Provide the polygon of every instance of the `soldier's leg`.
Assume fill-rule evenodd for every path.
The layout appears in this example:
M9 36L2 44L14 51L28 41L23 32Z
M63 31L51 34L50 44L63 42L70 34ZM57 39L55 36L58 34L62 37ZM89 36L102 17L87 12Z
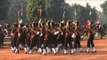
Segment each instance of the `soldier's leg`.
M29 50L28 45L28 43L26 39L25 38L24 44L24 48L25 54L27 54Z
M32 51L33 47L33 43L30 43L29 50L29 54L32 54L33 50Z
M54 54L56 54L56 45L57 47L56 40L56 36L54 34L51 39L51 47Z
M41 53L42 51L41 44L42 46L42 38L38 40L38 53Z
M21 39L17 39L16 42L16 49L15 53L19 53L19 45L21 41L19 40Z
M78 44L77 36L74 41L74 52L77 53L77 42Z
M20 40L20 47L19 45L20 49L20 50L24 50L22 49L25 48L25 40L26 39L22 38Z
M90 43L93 49L93 53L97 52L96 51L96 48L94 44L94 38L91 38L90 41Z
M13 53L15 52L16 48L16 41L17 40L13 39L11 41L11 49Z
M29 49L29 54L32 54L34 45L34 44L33 40L30 44Z
M74 53L72 41L71 36L68 40L70 41L68 41L70 48L70 53L73 54Z
M29 50L29 54L32 54L33 50L34 47L37 46L36 40L34 38L30 44Z
M67 45L68 43L66 39L64 42L64 54L67 54Z
M24 53L28 53L29 52L30 42L30 38L29 38L27 39L26 40L26 50L28 50Z
M80 42L81 37L80 39L79 35L77 39L77 43L79 50L79 52L83 52Z
M45 55L46 54L48 50L47 50L49 42L48 40L44 40L44 42L42 48L43 46L42 50L43 48L43 53L41 54Z
M88 39L87 44L87 51L85 52L89 53L90 51L90 39Z

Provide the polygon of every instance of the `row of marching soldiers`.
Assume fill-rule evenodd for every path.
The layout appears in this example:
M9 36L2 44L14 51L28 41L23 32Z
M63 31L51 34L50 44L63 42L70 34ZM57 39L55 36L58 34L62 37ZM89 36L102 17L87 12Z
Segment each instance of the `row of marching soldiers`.
M36 23L32 23L32 24L28 26L26 25L24 25L19 28L16 26L18 25L14 25L14 29L13 27L11 35L12 39L11 41L12 43L12 52L16 53L20 53L19 52L21 48L22 45L24 49L26 54L30 54L34 52L34 48L36 47L38 53L45 55L46 54L52 52L54 54L55 54L59 52L63 52L65 54L71 53L72 54L79 52L83 52L83 50L80 43L81 38L82 30L79 29L78 22L75 22L71 23L71 21L67 21L66 24L63 20L61 23L57 24L53 23L55 22L48 21L44 23L40 20L36 25ZM93 48L93 52L96 52L96 49L93 42L94 38L94 36L92 30L90 30L92 29L88 30L88 34L89 36L87 43L87 50L85 51L90 52L90 44L91 44Z

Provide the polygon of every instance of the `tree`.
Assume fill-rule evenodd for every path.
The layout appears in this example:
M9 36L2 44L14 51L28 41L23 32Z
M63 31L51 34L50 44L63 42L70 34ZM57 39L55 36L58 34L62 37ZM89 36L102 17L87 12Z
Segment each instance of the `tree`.
M64 11L64 2L65 4L64 0L45 0L46 8L45 9L45 13L46 17L44 18L51 19L56 22L58 22L62 20L62 16Z
M27 17L28 21L32 21L31 22L35 20L38 21L41 17L39 13L37 12L40 12L40 7L42 10L42 18L48 20L53 20L55 22L59 22L63 20L73 20L73 19L77 20L81 23L84 23L89 19L92 21L96 20L97 16L96 10L97 11L95 8L91 8L91 6L87 3L86 7L84 7L78 4L75 4L71 6L68 4L64 2L66 1L62 0L28 0L27 3L28 1L26 10L27 14ZM39 6L43 5L42 6L42 7Z
M7 19L7 15L9 6L9 0L0 0L0 20L6 20Z
M88 19L94 22L95 21L97 17L97 12L96 14L97 10L94 8L96 7L92 8L91 7L87 2L86 7L80 6L82 5L76 4L72 5L73 13L72 11L73 15L72 18L75 20L79 21L81 24L84 24ZM76 17L75 18L75 16L76 16Z
M98 13L98 17L99 19L102 23L103 24L107 24L106 17L104 13L102 12L96 12Z
M102 10L103 8L103 13L105 14L106 18L106 24L107 22L107 1L106 1L102 4L101 5Z
M70 5L66 3L64 4L65 8L65 19L68 20L72 20L73 18L73 9L71 5L70 7Z
M32 22L37 19L37 13L36 15L38 6L37 0L28 0L27 3L26 11L27 15L27 19L30 23L30 20Z
M41 18L43 18L44 10L44 5L45 7L44 2L44 0L27 0L26 13L28 22L32 22L37 21Z
M97 14L97 10L94 8L96 7L90 9L92 10L89 12L91 12L90 16L89 16L91 21L96 22L94 21L98 18Z
M26 22L26 10L25 12L26 6L26 0L11 0L10 3L9 7L8 16L7 18L9 23L11 23L19 21L18 20L18 13L20 5L23 7L21 7L22 9L23 16L22 17L23 22ZM10 21L11 21L12 22L10 22Z
M11 0L10 2L8 14L8 20L11 21L10 23L16 22L18 19L18 9L19 5L20 1L19 3L20 0Z
M85 7L82 6L78 4L79 5L75 4L73 6L72 4L73 13L72 11L73 15L72 17L74 21L75 20L76 20L80 22L80 23L84 23L83 22L85 19L84 15L85 17ZM83 12L84 12L84 13L83 14Z

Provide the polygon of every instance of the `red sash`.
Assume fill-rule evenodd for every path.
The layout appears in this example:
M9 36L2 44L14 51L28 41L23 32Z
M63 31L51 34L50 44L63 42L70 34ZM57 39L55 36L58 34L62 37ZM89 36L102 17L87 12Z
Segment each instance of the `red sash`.
M87 22L86 25L86 29L90 29L92 27L90 25L92 24L89 22Z
M90 25L86 25L86 29L90 29L91 28Z
M67 34L66 32L65 39L67 39L69 35L68 32Z
M31 34L30 40L32 44L32 42L34 37L34 34Z
M28 34L27 32L26 39L28 39L30 35L29 32Z
M45 38L45 40L49 40L49 35L46 35Z
M91 34L90 33L89 31L88 33L88 39L89 39Z

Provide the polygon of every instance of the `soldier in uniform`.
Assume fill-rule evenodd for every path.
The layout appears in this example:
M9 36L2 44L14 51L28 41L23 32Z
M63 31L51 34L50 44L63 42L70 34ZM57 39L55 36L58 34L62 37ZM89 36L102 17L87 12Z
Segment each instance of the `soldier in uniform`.
M64 40L65 38L64 45L64 54L67 54L67 51L68 43L71 50L71 54L75 53L73 51L72 39L71 38L72 32L71 25L71 21L68 20L66 24L65 29L66 30Z
M29 53L30 42L31 32L31 25L29 25L27 26L26 37L26 54Z
M24 23L22 26L22 23L20 27L18 27L18 33L16 41L16 52L14 53L19 53L19 48L22 50L24 46L25 53L26 51L25 46L26 34L26 26L25 28Z
M11 32L11 39L12 51L13 52L17 53L19 51L16 51L16 46L18 35L18 29L17 24L14 23L13 26L13 28Z
M91 27L91 21L89 20L87 21L85 26L86 30L89 30Z
M74 52L76 53L77 52L77 48L81 49L78 51L81 52L82 52L82 50L80 42L81 38L80 39L81 34L79 28L80 28L78 22L76 21L74 25L74 35L75 33L74 42Z
M43 25L43 21L42 23L41 18L38 23L38 27L40 34L39 32L38 43L38 52L41 53L42 53L42 49L41 45L43 44L45 34L44 30L45 30Z
M50 36L50 22L48 20L45 24L45 32L44 43L43 41L42 47L43 53L41 54L45 55L48 51L49 44Z
M55 26L55 23L52 21L50 24L50 29L51 27L50 31L51 29L50 41L50 43L53 53L56 54L56 51L57 47L56 49L57 45L57 36L59 32L57 30Z
M20 31L21 36L20 34L20 39L19 43L21 47L20 46L21 50L24 46L25 54L27 51L26 48L27 50L26 46L27 48L26 43L26 39L27 35L26 37L27 33L26 29L27 29L26 25L23 25L21 28L21 33Z
M20 28L17 28L17 34L16 45L16 49L15 53L19 53L19 49L20 39L21 35Z
M33 23L31 28L30 31L30 35L31 33L30 38L30 43L29 50L29 54L32 54L33 50L34 47L37 46L38 41L37 43L38 39L38 35L39 33L37 27L35 27L35 23Z
M101 24L99 20L98 19L95 21L96 27L97 31L99 29Z
M64 38L65 34L65 26L63 22L62 21L59 25L58 29L59 33L57 36L57 45L56 52L57 52L62 49L63 49L64 45L64 40L65 42Z
M89 53L90 51L90 47L94 48L93 49L93 51L91 52L95 53L96 51L95 45L94 42L94 32L93 28L92 28L88 30L88 34L87 47L87 51L85 52Z

